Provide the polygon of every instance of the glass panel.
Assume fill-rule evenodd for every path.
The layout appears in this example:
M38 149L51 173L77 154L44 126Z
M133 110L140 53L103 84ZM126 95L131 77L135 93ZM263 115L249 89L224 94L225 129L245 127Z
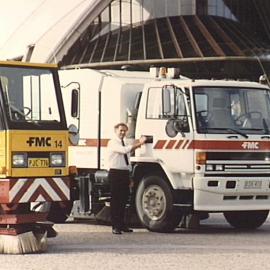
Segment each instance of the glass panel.
M178 57L173 43L172 40L166 19L162 19L157 20L157 24L158 30L160 37L162 45L164 57L167 58L171 58Z
M130 0L122 0L122 27L125 27L130 25L131 23L131 19L130 4Z
M110 35L109 43L108 44L105 55L103 61L113 61L115 52L116 44L118 35L118 31L116 31Z
M111 12L112 16L111 29L112 31L119 28L120 26L120 0L116 0L111 3Z
M143 44L142 39L143 41L142 32L142 28L141 26L137 26L137 27L132 29L132 34L131 51L131 60L144 59L143 48Z
M153 118L155 119L162 118L162 101L161 88L150 88L148 91L148 95L147 110L146 117L149 118Z
M129 29L123 29L122 33L121 34L118 49L117 56L117 60L124 60L128 59L129 41Z
M155 28L153 20L150 24L150 22L146 24L145 24L144 28L145 34L146 48L147 54L146 52L147 59L154 59L161 58L158 46L157 38L156 37L156 33Z

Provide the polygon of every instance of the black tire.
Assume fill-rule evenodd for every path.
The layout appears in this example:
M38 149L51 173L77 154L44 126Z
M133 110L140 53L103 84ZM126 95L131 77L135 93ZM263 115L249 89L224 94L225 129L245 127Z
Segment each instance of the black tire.
M176 211L176 209L173 205L173 198L172 191L168 184L163 180L161 176L148 176L143 179L139 184L137 189L135 201L137 213L138 217L141 222L148 230L158 232L172 232L177 226L181 220L182 214Z
M269 211L267 210L261 210L259 211L242 211L224 212L224 216L228 223L233 227L239 229L244 229L253 230L259 227L266 221Z
M53 202L51 205L47 219L55 223L63 223L66 221L70 214L73 206L73 202L69 201L65 202Z

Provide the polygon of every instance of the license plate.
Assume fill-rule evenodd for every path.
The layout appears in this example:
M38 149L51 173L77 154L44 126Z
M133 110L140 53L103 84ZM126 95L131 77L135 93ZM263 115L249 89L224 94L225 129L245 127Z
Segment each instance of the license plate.
M49 167L49 159L43 158L32 158L28 159L28 167L33 168L44 168Z
M261 189L262 185L262 181L258 180L246 180L244 186L245 189Z

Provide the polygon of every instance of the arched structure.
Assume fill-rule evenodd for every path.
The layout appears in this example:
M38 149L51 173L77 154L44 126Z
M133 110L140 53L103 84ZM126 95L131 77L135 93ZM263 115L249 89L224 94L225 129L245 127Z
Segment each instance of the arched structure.
M62 38L47 56L46 62L59 62L62 66L73 67L112 68L120 68L124 66L135 69L147 69L150 65L163 66L179 66L185 75L195 78L201 77L208 78L233 78L258 80L259 76L270 69L270 17L270 2L266 0L109 0L101 1L94 1L93 8L87 10L81 20L76 22L69 34ZM37 59L40 41L33 50L32 59Z

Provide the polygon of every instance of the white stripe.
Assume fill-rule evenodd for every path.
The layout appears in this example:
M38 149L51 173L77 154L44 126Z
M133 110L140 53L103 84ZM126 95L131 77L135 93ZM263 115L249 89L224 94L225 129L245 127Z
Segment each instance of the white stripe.
M188 142L185 146L184 149L187 149L190 144L191 144L191 140L188 140Z
M21 189L27 181L29 179L25 178L22 178L18 179L14 186L13 186L11 190L10 188L9 195L9 201L13 201L13 200L17 194L18 194Z
M182 147L186 142L186 140L182 140L182 141L179 147L178 148L178 149L182 149Z
M48 194L51 197L53 201L61 201L61 199L58 195L48 183L46 179L44 178L35 178L34 181L27 191L22 197L19 201L21 203L25 202L29 202L30 199L39 186L43 187L43 188Z
M55 183L64 194L67 199L70 199L70 189L68 185L67 185L63 179L59 178L52 178Z

